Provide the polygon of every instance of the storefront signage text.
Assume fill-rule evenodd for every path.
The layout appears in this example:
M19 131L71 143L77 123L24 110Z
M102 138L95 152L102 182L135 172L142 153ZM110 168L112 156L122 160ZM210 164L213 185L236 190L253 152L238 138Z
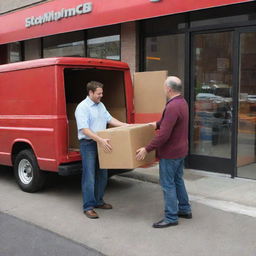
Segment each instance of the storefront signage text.
M36 17L32 16L25 19L25 27L30 28L28 27L39 25L41 25L47 22L52 22L57 21L63 18L67 18L82 14L89 13L92 11L92 3L83 3L85 4L80 4L73 8L67 9L62 8L60 11L51 11L43 14L43 15Z

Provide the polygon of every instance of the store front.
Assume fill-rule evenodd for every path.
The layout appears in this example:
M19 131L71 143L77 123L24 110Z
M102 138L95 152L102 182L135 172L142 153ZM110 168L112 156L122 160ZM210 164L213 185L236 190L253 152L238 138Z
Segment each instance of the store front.
M187 160L187 167L197 169L230 174L234 176L256 179L256 72L256 32L255 27L256 23L255 4L254 3L212 9L185 14L174 15L142 22L144 48L142 60L142 71L167 69L170 75L176 75L182 78L185 83L184 94L190 103L190 153Z
M132 71L146 71L167 70L170 75L176 75L184 81L184 95L190 106L190 150L186 165L191 168L230 174L233 177L240 177L256 179L256 5L254 1L215 1L216 8L202 0L185 7L178 1L175 8L165 1L155 3L139 1L138 8L126 7L121 8L117 16L108 5L107 12L112 14L112 18L107 16L102 20L97 19L103 14L95 11L94 16L89 16L98 8L92 9L91 14L86 14L87 25L81 25L84 21L81 14L70 18L70 24L66 18L54 26L49 23L29 28L22 28L15 39L9 30L0 35L0 51L7 49L0 57L8 62L55 56L69 56L103 58L126 61L132 67ZM40 17L40 10L36 9L35 17ZM22 18L31 16L28 10ZM145 12L137 11L141 9Z

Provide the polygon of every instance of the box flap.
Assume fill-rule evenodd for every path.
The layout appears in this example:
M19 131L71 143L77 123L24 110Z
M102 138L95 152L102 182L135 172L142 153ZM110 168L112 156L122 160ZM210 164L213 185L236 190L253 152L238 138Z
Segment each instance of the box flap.
M149 122L156 121L156 119L160 118L166 103L166 97L164 91L164 83L168 75L168 71L152 71L148 72L139 72L134 74L134 96L135 118L135 122L144 122L142 121Z

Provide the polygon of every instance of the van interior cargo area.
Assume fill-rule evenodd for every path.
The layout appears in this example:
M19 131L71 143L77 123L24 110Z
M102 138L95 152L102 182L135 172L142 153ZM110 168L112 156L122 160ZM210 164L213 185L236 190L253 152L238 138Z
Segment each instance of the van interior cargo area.
M74 113L77 106L81 101L85 99L87 95L87 91L86 86L88 82L93 81L98 81L104 84L103 92L103 96L102 101L112 116L121 121L126 122L127 115L126 114L125 88L124 85L124 73L121 71L107 70L92 68L85 68L77 69L68 68L64 70L65 88L66 104L66 108L69 126L68 125L69 135L69 150L79 150L79 142L77 136L77 129L75 117Z

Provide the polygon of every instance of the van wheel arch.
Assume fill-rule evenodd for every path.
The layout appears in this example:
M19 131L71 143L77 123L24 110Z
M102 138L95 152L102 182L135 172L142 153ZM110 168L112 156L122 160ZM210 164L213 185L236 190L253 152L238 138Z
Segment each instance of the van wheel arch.
M31 145L27 142L22 141L18 141L14 143L12 147L11 156L12 165L14 166L14 163L17 156L20 151L25 150L25 149L30 150L35 154Z

